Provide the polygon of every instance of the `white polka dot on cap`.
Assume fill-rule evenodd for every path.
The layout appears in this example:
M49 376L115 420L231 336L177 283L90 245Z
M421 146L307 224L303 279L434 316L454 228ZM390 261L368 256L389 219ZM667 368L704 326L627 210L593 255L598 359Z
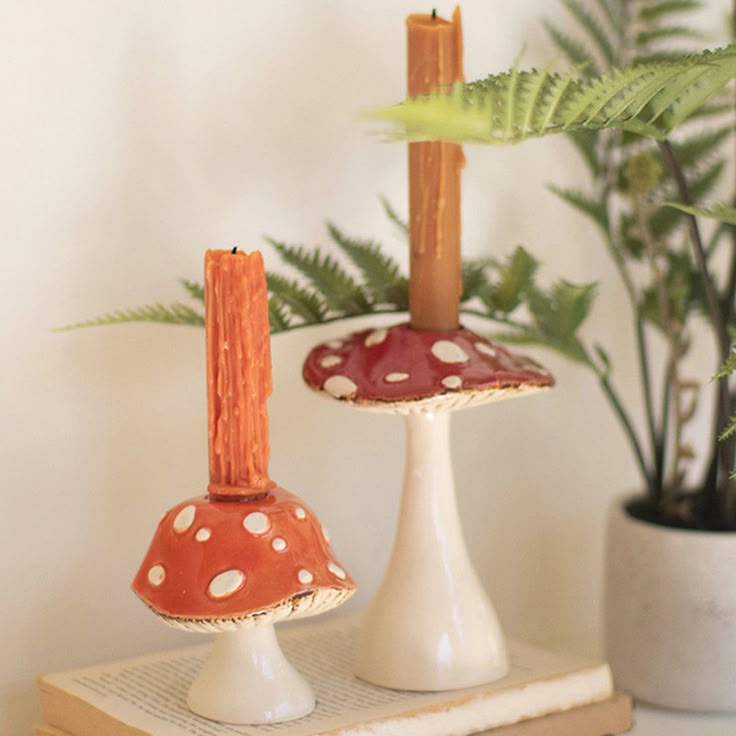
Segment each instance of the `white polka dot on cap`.
M346 580L346 574L344 570L338 565L330 561L327 566L328 570L337 577L341 580Z
M174 519L173 524L174 531L180 534L185 532L190 528L194 521L196 513L196 509L194 505L189 504L180 510Z
M380 344L384 342L388 333L388 329L383 328L372 331L365 339L364 342L365 347L371 347Z
M235 569L229 569L215 576L211 581L208 588L208 592L213 598L218 599L229 597L240 589L245 583L245 575L242 571Z
M342 375L336 375L328 378L323 385L324 390L336 398L348 398L353 396L357 391L357 386L349 377Z
M306 585L312 583L314 578L313 574L309 571L305 569L300 569L298 573L298 579L301 584Z
M243 527L252 534L257 535L261 535L265 533L270 529L271 524L267 515L262 512L252 512L243 518Z
M160 586L164 581L166 576L164 567L159 564L153 566L149 569L147 577L150 584L156 587Z
M206 527L202 527L196 532L195 537L196 541L201 542L207 541L211 538L212 534L211 529Z
M449 340L438 340L432 345L431 350L432 354L439 360L444 363L450 364L467 362L469 358L468 354L457 344Z

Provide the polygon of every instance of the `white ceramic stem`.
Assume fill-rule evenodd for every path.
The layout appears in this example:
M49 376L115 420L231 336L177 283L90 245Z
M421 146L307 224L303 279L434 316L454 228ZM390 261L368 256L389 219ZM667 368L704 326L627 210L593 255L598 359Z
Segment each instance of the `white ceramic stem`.
M380 587L367 613L359 639L355 672L360 678L385 687L421 691L457 689L489 682L504 676L509 669L503 635L494 611L468 556L456 504L449 443L449 413L414 413L407 416L407 445L404 484L397 531L390 563Z
M314 709L315 699L310 687L286 659L281 650L272 623L262 623L255 626L217 634L210 654L190 689L187 702L190 709L203 717L218 721L236 724L258 724L288 721L307 715Z

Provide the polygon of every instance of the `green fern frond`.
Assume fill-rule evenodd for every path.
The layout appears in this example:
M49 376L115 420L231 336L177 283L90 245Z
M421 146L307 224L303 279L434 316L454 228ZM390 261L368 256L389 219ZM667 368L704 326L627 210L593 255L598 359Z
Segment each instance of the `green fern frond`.
M698 181L706 173L706 185L713 175L717 181L718 172L707 173L705 164L718 152L720 148L734 132L732 125L728 125L723 127L706 130L700 129L672 144L675 158L682 169L688 180L694 179ZM634 160L646 153L658 159L660 155L656 146L652 141L642 146L640 141L634 153L624 155L618 166L621 177L627 171ZM665 188L672 188L672 181L668 178L664 178L662 184L665 189L665 196L669 196ZM702 188L702 184L697 184L698 189ZM621 188L627 188L621 183Z
M588 354L577 336L577 330L589 314L595 294L596 284L577 285L561 280L554 284L550 290L546 292L531 286L526 296L526 301L533 320L531 324L514 324L510 330L495 334L495 338L509 344L542 346L556 351L574 361L590 365Z
M328 254L323 255L318 247L311 251L301 246L291 246L267 237L266 239L278 253L284 262L293 267L313 285L321 295L327 308L348 315L372 312L372 306L363 289L340 265L337 261Z
M662 208L658 208L648 219L648 228L653 238L659 242L671 235L684 220L683 214L675 211ZM631 223L633 227L634 218L632 218ZM642 248L644 243L641 243Z
M581 68L583 75L589 77L599 75L599 70L592 58L592 55L582 42L572 37L550 21L545 21L543 24L548 35L553 44L560 52L570 65Z
M563 189L553 185L548 185L547 189L562 199L579 211L591 219L601 228L606 232L609 226L607 211L605 205L599 201L579 191L568 189Z
M659 42L664 40L673 41L698 40L702 40L706 37L703 33L695 29L682 26L664 26L662 27L652 28L640 31L636 37L636 42L638 46L646 46L652 43Z
M299 318L306 324L318 323L325 317L326 309L319 295L301 286L295 281L291 281L282 275L271 272L266 273L268 289L272 297L276 297L279 304L287 308L292 315Z
M578 0L563 0L563 2L569 12L586 32L604 61L608 67L613 66L615 57L614 51L606 33L594 15L587 10Z
M665 85L670 84L681 74L675 67L659 75L650 75L650 68L646 65L640 65L624 72L613 71L611 79L621 84L628 77L626 83L628 90L627 95L618 95L616 84L610 87L606 81L594 80L592 86L595 92L595 96L587 98L592 104L584 123L593 122L604 110L608 116L614 119L624 114L628 114L634 119L650 104ZM579 102L572 109L576 117L586 106L586 98Z
M733 101L721 100L717 98L704 104L692 113L688 120L690 122L714 118L721 118L725 115L733 112Z
M391 204L385 197L381 197L380 200L383 210L388 218L404 235L408 236L409 232L408 223L403 219L398 214Z
M716 153L722 144L735 132L732 124L715 129L707 130L700 130L672 145L676 160L683 169L687 170L702 163L704 159Z
M408 280L401 275L398 264L389 256L383 253L379 245L368 241L358 240L347 237L339 228L329 221L327 226L330 236L334 242L348 257L361 272L364 280L364 288L371 294L373 303L378 305L387 304L392 304L401 310L408 309Z
M468 302L475 298L481 297L488 285L488 280L486 274L487 260L483 259L472 259L463 262L462 267L463 291L461 297L461 303Z
M369 117L395 124L395 138L410 140L449 140L457 143L508 144L555 133L612 128L626 130L660 139L685 120L736 75L736 45L682 57L675 60L639 65L587 80L577 71L562 75L536 70L492 75L483 80L457 85L453 93L447 95L439 93L410 99L394 107L373 111ZM540 76L545 77L537 95L529 95L528 90L540 85Z
M672 208L686 214L714 220L729 225L736 226L736 208L725 204L716 204L708 208L684 205L678 202L672 202L668 201L661 204L665 207ZM733 367L736 369L736 362Z
M724 161L719 161L694 174L689 181L689 187L691 195L696 202L707 197L715 188L724 170ZM678 226L684 222L685 217L684 213L673 208L660 207L651 216L648 221L648 227L655 240L661 240L672 234ZM674 199L676 192L671 184L663 196L667 199ZM633 226L633 220L628 223Z
M689 183L690 193L693 200L697 202L707 198L717 186L725 168L725 161L719 160L714 163L692 177Z
M718 437L720 441L726 440L736 434L736 415L733 415L729 420L725 428ZM733 478L736 477L736 470L734 470L729 477Z
M533 123L533 115L537 104L545 88L546 83L549 76L549 69L545 69L538 75L538 79L524 89L520 91L520 102L526 111L526 115L521 122L521 129L526 130L530 129ZM507 115L507 133L513 125L513 116L510 109Z
M503 264L498 265L494 268L498 273L497 281L489 286L481 296L486 305L492 313L499 312L506 314L513 312L522 302L524 296L534 288L534 277L539 266L539 262L527 251L521 246L517 246Z
M662 0L659 2L652 2L642 5L639 11L639 18L643 21L647 22L658 21L666 16L698 10L704 6L699 0Z
M268 307L270 330L272 334L284 331L290 329L290 321L287 308L283 305L277 297L271 296L268 301Z
M512 330L496 332L492 335L493 339L509 345L542 347L553 351L574 362L588 364L589 360L587 354L580 341L575 337L563 339L545 333L531 326L521 325Z
M597 284L593 283L585 284L574 284L563 279L559 279L552 287L548 294L544 294L540 291L532 292L529 297L529 308L542 333L555 336L561 340L571 338L589 314L595 295Z
M185 289L192 298L203 303L204 303L204 289L203 284L180 277L179 282Z
M137 308L120 309L93 319L65 326L54 330L59 332L74 330L83 328L137 322L149 322L173 325L204 326L204 316L187 305L177 302L167 305L158 303Z
M683 77L688 77L689 82L684 91L663 116L665 120L665 124L670 130L674 129L684 122L695 111L736 76L733 64L736 59L736 45L732 45L723 50L726 55L716 52L711 56L712 67L701 74L697 73L698 65L693 69L683 72Z
M595 177L601 172L601 166L598 157L598 152L597 148L598 140L598 133L594 131L581 130L566 134L567 137L579 152L590 170L591 174Z
M597 0L597 4L613 31L619 38L623 37L625 32L625 22L621 0Z
M672 234L685 220L685 214L678 209L667 207L659 207L648 219L648 229L655 241L661 242ZM622 234L623 244L629 255L638 260L643 253L644 246L637 231L636 218L630 213L624 213L621 217L619 228ZM697 172L689 181L691 193L697 199L703 197L715 187L723 170L723 162L718 162L701 172ZM673 183L669 182L662 195L666 199L673 199L676 195Z
M682 59L682 50L658 49L656 50L640 50L640 53L635 56L632 61L632 65L637 65L659 63L668 63Z
M727 378L735 373L736 373L736 353L732 350L713 378L716 379L720 379Z

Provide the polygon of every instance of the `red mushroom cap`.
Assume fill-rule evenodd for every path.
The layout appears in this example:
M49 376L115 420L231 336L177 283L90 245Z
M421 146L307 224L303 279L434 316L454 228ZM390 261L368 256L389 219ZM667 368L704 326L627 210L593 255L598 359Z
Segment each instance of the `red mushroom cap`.
M248 622L310 616L339 605L355 591L355 584L335 558L329 546L327 534L312 511L297 496L277 487L262 498L239 501L214 501L202 496L188 500L169 510L160 521L152 542L132 585L134 592L157 614L175 627L199 630L220 630L234 628Z
M405 412L438 409L451 409L472 404L484 403L507 396L552 386L555 381L550 373L531 359L511 352L506 347L482 337L463 327L453 331L428 331L411 329L406 323L394 327L356 332L341 340L333 340L315 347L306 358L303 368L303 377L308 386L320 392L367 409Z

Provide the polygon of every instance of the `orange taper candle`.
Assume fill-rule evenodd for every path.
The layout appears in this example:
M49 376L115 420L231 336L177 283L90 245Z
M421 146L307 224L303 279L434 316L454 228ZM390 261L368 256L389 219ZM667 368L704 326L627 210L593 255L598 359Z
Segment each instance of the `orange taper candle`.
M262 255L257 251L247 254L235 251L208 250L205 257L205 312L207 357L210 494L215 497L244 497L263 494L275 485L268 477L269 448L267 402L272 390L268 297Z
M465 161L461 146L455 144L433 141L409 144L410 283L409 292L411 328L428 330L455 330L459 325L459 304L462 291L460 177ZM462 54L462 35L460 10L456 7L451 22L434 15L411 15L407 18L408 96L426 94L441 88L450 88L454 83L463 79Z

